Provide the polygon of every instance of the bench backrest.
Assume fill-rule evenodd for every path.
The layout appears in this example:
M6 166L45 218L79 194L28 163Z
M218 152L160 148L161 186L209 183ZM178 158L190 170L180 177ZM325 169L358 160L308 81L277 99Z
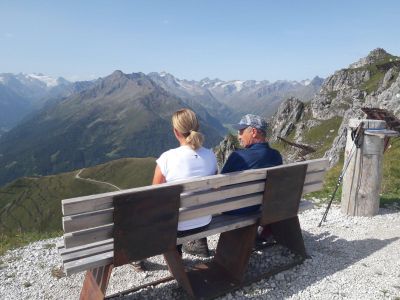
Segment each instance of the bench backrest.
M169 217L170 226L165 231L174 231L175 235L168 233L168 241L163 241L163 245L172 246L171 239L176 241L176 231L177 217L181 221L212 214L213 215L230 210L263 203L264 195L269 199L267 203L268 209L263 209L266 214L261 217L261 222L265 224L296 215L301 194L307 193L319 190L323 184L323 177L329 162L325 159L318 159L270 168L249 170L233 173L216 175L154 186L150 186L114 192L62 200L64 237L65 248L78 251L83 248L104 246L111 243L117 230L114 223L115 200L123 201L132 199L142 194L146 195L146 200L132 206L126 216L132 216L132 211L147 203L147 209L140 209L141 220L131 220L125 224L125 228L137 228L136 233L131 237L134 241L143 241L155 227L149 226L154 223L156 214L163 211L167 216L173 211L177 213L180 206L179 215ZM144 251L131 249L133 251L142 251L134 257L148 257L159 253L163 247L160 243L159 248L151 249L145 246L141 247ZM177 189L181 192L177 203L164 203L166 198L164 191ZM170 207L151 212L150 207L156 207L162 202ZM298 190L294 191L292 186L293 178L300 178L301 182L296 184ZM141 222L147 219L149 227L131 224L131 222ZM156 195L153 198L147 195Z

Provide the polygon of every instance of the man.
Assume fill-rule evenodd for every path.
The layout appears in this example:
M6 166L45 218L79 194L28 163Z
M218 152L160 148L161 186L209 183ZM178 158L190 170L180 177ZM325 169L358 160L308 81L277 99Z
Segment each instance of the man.
M226 173L239 171L277 166L282 164L282 155L276 150L271 148L266 140L266 134L267 126L265 120L259 116L250 114L247 114L241 119L239 123L232 126L233 128L238 130L238 138L241 145L245 149L236 150L229 156L220 173ZM227 212L225 214L242 214L257 211L260 207L260 205L251 206ZM268 239L271 235L268 225L264 228L259 228L260 235L261 239Z

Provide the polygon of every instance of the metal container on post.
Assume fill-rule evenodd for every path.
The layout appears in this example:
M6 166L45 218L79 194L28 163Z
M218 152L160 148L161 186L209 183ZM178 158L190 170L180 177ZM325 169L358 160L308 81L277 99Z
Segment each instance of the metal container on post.
M349 119L349 129L347 133L347 139L345 151L345 163L350 158L349 164L343 178L343 185L341 203L341 212L347 215L358 216L373 216L377 214L379 209L379 197L382 178L383 160L384 142L386 122L381 120L374 120L366 119L362 120L354 119ZM360 148L356 147L351 135L352 131L356 129L362 121L364 132L361 133ZM375 134L375 132L380 132L383 134Z

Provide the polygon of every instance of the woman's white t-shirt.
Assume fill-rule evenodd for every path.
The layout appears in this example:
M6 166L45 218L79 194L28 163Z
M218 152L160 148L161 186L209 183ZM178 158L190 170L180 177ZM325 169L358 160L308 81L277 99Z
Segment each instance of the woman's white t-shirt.
M217 163L216 158L212 150L201 147L196 150L191 149L190 147L185 145L165 152L158 158L156 162L167 182L169 182L197 177L212 175L216 174L217 170ZM197 228L209 224L211 220L211 215L179 222L178 225L178 230L181 231Z

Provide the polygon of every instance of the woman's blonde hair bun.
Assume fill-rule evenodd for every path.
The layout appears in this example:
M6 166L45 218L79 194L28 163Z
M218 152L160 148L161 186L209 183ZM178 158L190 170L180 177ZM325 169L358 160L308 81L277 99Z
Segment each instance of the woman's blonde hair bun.
M175 112L172 117L172 124L174 128L186 138L186 143L194 150L200 148L203 144L204 140L204 136L199 132L199 123L195 113L192 110L184 108L186 109L181 109Z

